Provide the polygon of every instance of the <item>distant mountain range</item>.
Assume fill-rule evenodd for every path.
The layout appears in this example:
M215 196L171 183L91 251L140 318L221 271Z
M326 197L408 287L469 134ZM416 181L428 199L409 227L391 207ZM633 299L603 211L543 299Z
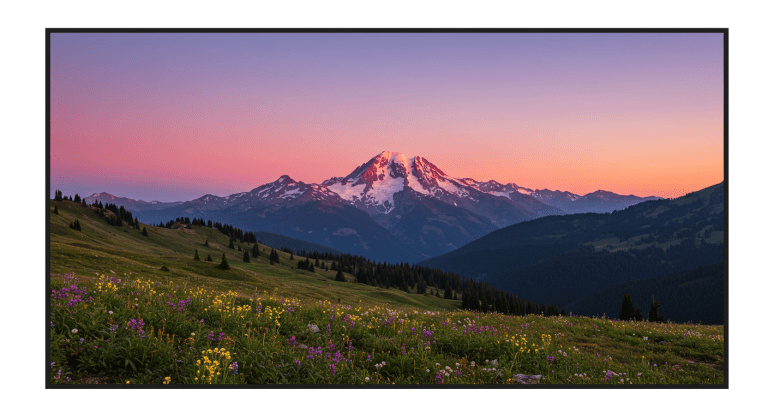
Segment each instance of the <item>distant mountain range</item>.
M347 176L331 178L319 184L309 184L294 180L285 175L272 182L249 191L221 197L208 194L192 201L176 202L149 202L117 197L105 192L84 197L87 203L99 201L125 207L146 223L158 223L181 217L212 219L249 231L263 231L276 233L351 253L389 262L416 262L452 251L497 229L545 216L590 212L610 213L644 201L660 199L655 197L624 196L601 190L582 196L568 192L528 189L512 183L502 184L495 181L479 182L473 179L451 177L423 157L409 158L401 153L385 151L360 166Z
M423 266L441 269L488 282L495 287L541 304L555 304L567 310L572 307L586 310L599 305L580 303L591 294L629 281L664 276L724 261L724 184L720 183L676 199L644 202L610 214L576 214L557 217L547 217L520 223L497 230L454 251L422 262ZM573 311L578 314L603 314L591 312Z

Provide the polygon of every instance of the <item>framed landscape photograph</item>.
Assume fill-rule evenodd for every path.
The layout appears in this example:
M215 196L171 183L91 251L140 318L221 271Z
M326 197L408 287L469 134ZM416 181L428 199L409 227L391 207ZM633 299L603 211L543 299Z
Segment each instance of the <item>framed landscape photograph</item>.
M46 212L46 388L383 388L728 388L728 29L86 29L46 28L47 159Z

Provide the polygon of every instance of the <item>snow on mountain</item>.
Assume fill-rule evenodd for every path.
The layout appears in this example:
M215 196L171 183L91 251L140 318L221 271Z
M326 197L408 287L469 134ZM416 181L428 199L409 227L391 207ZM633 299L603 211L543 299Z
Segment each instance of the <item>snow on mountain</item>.
M370 212L387 214L393 210L395 204L394 195L407 187L421 194L439 199L453 196L462 198L469 197L471 193L468 189L475 183L450 177L437 167L424 158L417 156L409 159L404 153L384 151L366 163L360 166L347 176L342 178L336 177L326 180L323 184L349 202Z
M470 186L483 192L512 199L512 195L515 193L519 193L525 195L530 195L535 191L518 185L514 183L502 184L494 180L491 180L487 182L478 182L468 178L460 179Z
M407 183L408 163L407 158L400 153L392 153L387 151L382 153L360 166L347 176L343 178L336 177L324 181L323 185L354 205L360 207L372 207L377 208L378 212L387 213L393 209L394 205L393 195L403 190Z
M247 193L241 194L246 196L246 202L250 205L254 204L280 206L300 203L304 203L310 201L321 201L326 204L335 205L346 202L338 195L329 189L325 185L311 184L307 184L303 182L297 182L285 174L275 181L258 187Z
M532 196L544 202L548 200L575 201L583 196L564 191L565 192L558 190L553 191L546 189L542 190L538 189L532 192Z

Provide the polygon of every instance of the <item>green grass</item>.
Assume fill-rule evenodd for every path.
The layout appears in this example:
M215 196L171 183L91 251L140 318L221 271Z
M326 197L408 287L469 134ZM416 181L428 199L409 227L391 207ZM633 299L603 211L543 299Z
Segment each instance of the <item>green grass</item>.
M619 321L581 317L511 316L460 311L394 310L370 304L337 304L327 301L285 299L265 293L247 299L234 292L221 293L166 281L120 281L106 277L86 280L69 275L52 280L51 310L50 384L326 384L485 385L540 384L636 385L651 384L723 384L723 326L701 326Z
M147 227L148 237L128 227L110 227L89 209L70 202L56 202L60 215L51 215L51 364L50 384L202 384L309 384L409 385L536 384L639 385L650 384L723 384L723 327L615 321L583 317L511 316L458 310L457 302L354 283L333 282L334 272L297 270L287 254L280 252L280 265L268 265L269 247L263 247L262 256L248 264L242 262L242 253L227 248L228 238L214 229L196 228L190 231ZM217 262L193 261L196 247L203 259L210 253ZM231 270L217 268L222 253L226 253ZM82 222L82 232L67 227L76 218ZM207 238L211 248L202 247Z
M242 252L228 248L229 238L217 230L205 227L194 227L190 229L170 229L147 226L148 236L126 225L119 227L111 226L97 216L94 210L69 201L57 202L51 201L51 279L68 272L76 272L80 278L98 278L101 274L122 278L141 278L152 281L173 281L220 291L235 291L243 295L252 296L257 288L298 298L326 299L346 304L364 301L374 304L435 310L454 310L459 308L461 300L445 300L433 296L408 293L395 289L385 289L352 282L334 282L336 271L316 269L314 273L296 268L300 257L290 260L290 254L279 251L280 264L269 265L268 256L272 248L259 244L261 256L244 264ZM218 269L222 253L226 254L230 270ZM68 225L78 218L82 227L81 231L72 230ZM195 249L198 250L201 261L193 261ZM210 254L214 262L203 261ZM58 209L58 215L52 213L54 204ZM353 281L352 275L346 273L347 281ZM235 247L245 247L245 243L236 243ZM168 268L168 273L159 269L164 265ZM203 246L207 239L210 247Z

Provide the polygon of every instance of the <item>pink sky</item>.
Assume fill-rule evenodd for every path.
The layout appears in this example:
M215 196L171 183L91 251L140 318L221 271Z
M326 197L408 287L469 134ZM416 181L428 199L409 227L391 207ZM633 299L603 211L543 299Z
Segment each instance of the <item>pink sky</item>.
M51 187L69 195L102 192L139 199L169 201L192 199L208 193L223 195L250 190L285 174L305 182L320 182L333 176L344 176L385 149L425 157L451 176L516 183L524 187L567 190L580 194L602 189L628 195L674 197L723 181L723 34L53 34L51 45Z

